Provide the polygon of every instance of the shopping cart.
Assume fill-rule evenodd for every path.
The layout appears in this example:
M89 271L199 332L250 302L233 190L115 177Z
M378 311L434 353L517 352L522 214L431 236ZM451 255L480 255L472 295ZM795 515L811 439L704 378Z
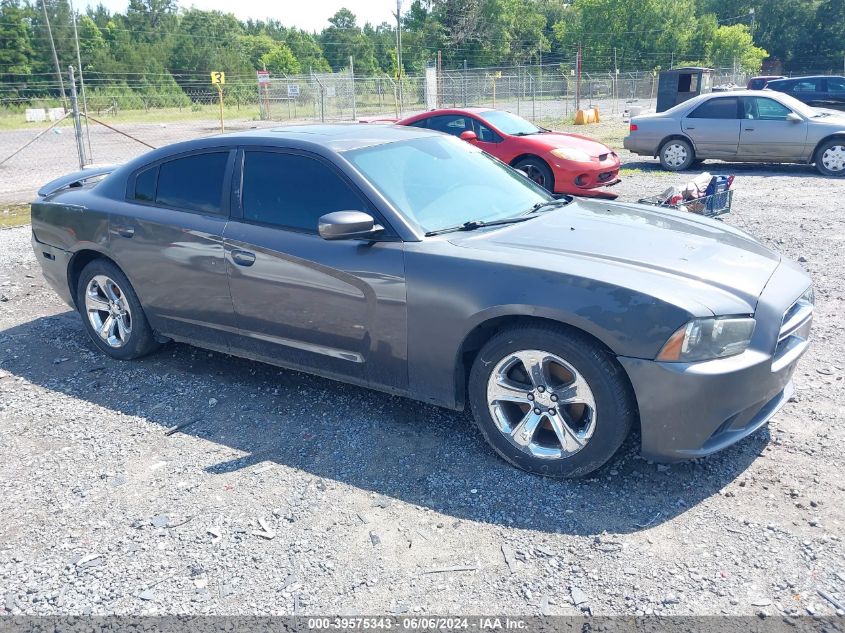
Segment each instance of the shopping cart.
M719 175L711 176L706 188L702 191L696 186L694 181L688 184L683 190L673 187L656 196L647 197L639 200L640 203L689 212L711 217L716 217L730 212L733 194L732 185L735 176Z

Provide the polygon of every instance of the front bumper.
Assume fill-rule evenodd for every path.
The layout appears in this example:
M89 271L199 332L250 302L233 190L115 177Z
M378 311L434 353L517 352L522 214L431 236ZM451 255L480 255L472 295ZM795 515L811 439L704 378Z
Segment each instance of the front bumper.
M799 359L807 349L807 342L776 357L775 352L785 313L810 284L808 276L795 265L786 261L778 267L760 297L755 313L756 325L750 348L740 355L698 363L671 363L624 357L618 357L631 382L638 402L641 427L642 456L656 461L669 462L705 456L723 449L753 433L764 425L786 404L793 392L792 377Z

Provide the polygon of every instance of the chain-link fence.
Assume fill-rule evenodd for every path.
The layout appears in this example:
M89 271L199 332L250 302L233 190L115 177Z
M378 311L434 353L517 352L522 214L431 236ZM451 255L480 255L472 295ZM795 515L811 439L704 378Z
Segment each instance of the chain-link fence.
M275 125L279 122L332 122L398 118L435 107L485 106L508 110L547 126L571 120L577 108L597 107L604 118L621 115L635 106L645 111L655 107L657 76L655 72L583 72L579 82L573 66L557 65L501 67L439 71L432 67L423 75L402 77L401 82L387 75L361 77L349 72L278 76L262 73L252 82L242 78L223 87L225 131ZM69 108L61 110L61 101L45 99L29 112L18 106L11 115L33 121L28 129L9 130L0 134L0 200L26 200L40 185L56 177L79 168L79 163L121 163L158 146L220 132L218 91L210 86L186 89L177 100L135 90L130 100L125 91L110 92L104 87L89 91L87 101L80 100L80 130L76 131ZM713 71L713 86L745 85L745 77L728 69ZM51 119L66 113L67 117L58 123Z

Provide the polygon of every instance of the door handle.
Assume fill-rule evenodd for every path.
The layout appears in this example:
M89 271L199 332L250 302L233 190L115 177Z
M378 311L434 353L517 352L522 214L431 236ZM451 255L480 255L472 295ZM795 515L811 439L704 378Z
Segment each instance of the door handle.
M134 236L135 228L130 225L117 225L114 229L117 234L123 237L127 238L131 238Z
M753 131L756 129L754 128L744 128L744 131Z
M240 266L248 267L254 264L256 258L255 254L247 251L239 250L234 250L231 252L231 256L234 263Z
M693 126L685 126L687 127L684 129L691 130L697 129Z

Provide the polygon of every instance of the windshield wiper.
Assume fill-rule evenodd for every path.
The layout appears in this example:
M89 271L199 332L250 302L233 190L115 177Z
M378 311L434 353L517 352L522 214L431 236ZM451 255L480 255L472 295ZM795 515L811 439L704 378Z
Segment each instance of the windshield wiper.
M479 228L502 225L521 222L529 219L533 216L522 215L493 221L474 220L465 222L460 225L426 232L424 236L428 237L452 232L465 231L471 231Z
M525 213L524 215L529 215L534 214L546 207L559 207L568 205L572 202L573 198L569 196L564 196L564 197L557 199L539 202L535 204L529 209Z
M538 129L537 131L529 132L518 132L513 134L512 136L516 136L520 137L525 136L537 134L542 132L543 130Z

